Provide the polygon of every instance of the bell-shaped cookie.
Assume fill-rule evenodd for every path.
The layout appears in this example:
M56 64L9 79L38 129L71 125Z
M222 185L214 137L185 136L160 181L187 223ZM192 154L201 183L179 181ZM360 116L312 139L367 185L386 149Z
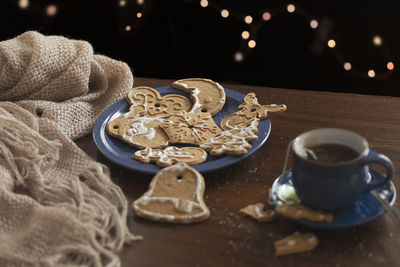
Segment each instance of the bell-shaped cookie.
M148 191L133 203L132 208L136 215L148 219L158 221L176 223L191 223L206 220L210 215L209 210L204 202L203 196L205 188L205 184L204 179L200 173L185 163L177 163L179 164L164 168L155 175L150 184Z

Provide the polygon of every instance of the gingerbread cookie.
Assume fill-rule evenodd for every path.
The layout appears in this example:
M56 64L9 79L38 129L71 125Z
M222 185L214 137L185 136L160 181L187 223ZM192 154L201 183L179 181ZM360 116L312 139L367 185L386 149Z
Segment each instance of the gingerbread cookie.
M329 213L327 213L315 210L312 209L299 204L290 203L285 203L275 208L276 212L281 215L295 220L302 219L319 222L325 222L329 223L333 221L333 214Z
M130 111L125 113L124 113L114 119L107 125L106 130L110 135L115 137L120 138L122 137L119 132L120 132L120 128L125 121L131 118L134 118L138 116L139 115L135 113Z
M302 234L297 232L293 234L282 239L281 239L274 242L275 252L275 256L279 256L309 251L313 249L318 245L319 241L315 235L311 233Z
M205 188L205 184L204 179L200 173L185 163L179 163L165 168L158 172L152 180L147 192L134 202L132 206L135 214L141 217L157 221L180 223L189 223L201 221L206 219L211 215L203 199L203 195Z
M205 161L207 157L207 153L200 148L196 147L183 147L181 148L173 146L170 146L164 149L156 149L148 148L141 150L136 151L134 154L134 158L144 163L148 163L151 161L156 161L156 164L163 167L170 166L174 164L183 162L192 165L198 164Z
M248 141L255 141L258 137L253 133L251 128L244 128L242 129L234 129L222 131L220 134L212 138L207 142L200 145L200 147L214 156L220 156L225 154L234 155L245 155L252 146L251 146Z
M223 130L227 130L236 127L246 127L246 123L250 120L254 118L259 118L257 119L263 120L268 117L268 113L277 112L282 112L286 110L286 105L283 104L279 105L274 104L268 105L260 105L254 93L250 93L245 96L243 103L238 107L239 111L229 115L221 120L220 126ZM254 132L257 133L257 131Z
M119 133L118 133L122 140L135 147L140 148L159 148L168 146L169 142L169 138L165 133L158 125L164 120L158 117L141 117L137 118L130 118L124 121L122 125L119 128Z
M121 125L125 122L126 118L122 115L120 115L120 116L114 119L107 125L106 129L107 133L111 135L112 136L119 138L121 137L119 134L119 130Z
M184 96L172 94L161 96L159 92L152 88L144 86L140 86L131 89L127 94L126 99L130 105L130 112L135 114L144 115L148 117L165 117L177 113L184 111L188 111L191 109L192 105L189 99Z
M176 81L171 85L175 88L180 89L191 93L191 98L194 104L190 112L208 112L213 116L219 112L225 104L226 98L225 92L223 87L218 83L208 79L198 78L190 78Z
M171 143L183 143L199 145L208 141L213 137L217 135L221 132L221 129L217 126L209 113L195 112L194 113L188 112L183 112L178 114L172 115L168 118L163 121L160 125L165 132L168 136Z
M276 212L272 210L264 210L264 204L262 203L258 203L250 205L249 205L239 211L241 212L247 215L248 215L259 222L269 222L273 221L276 217Z

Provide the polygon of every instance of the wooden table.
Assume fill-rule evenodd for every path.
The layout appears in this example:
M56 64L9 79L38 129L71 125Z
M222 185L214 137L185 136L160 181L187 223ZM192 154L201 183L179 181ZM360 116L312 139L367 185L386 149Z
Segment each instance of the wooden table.
M130 212L128 225L133 233L143 235L145 240L131 245L126 245L120 254L123 266L336 266L400 266L400 227L394 224L389 215L385 214L374 221L356 228L338 232L315 232L320 240L319 246L313 251L300 254L278 257L274 256L273 242L296 231L311 231L284 219L279 219L272 223L258 223L240 214L239 210L246 205L267 200L268 190L274 180L281 172L286 148L289 142L299 134L308 130L323 127L338 127L352 130L366 137L372 148L389 156L397 167L400 160L400 98L296 90L224 84L224 87L236 90L243 93L255 92L260 103L285 103L289 109L284 113L271 115L272 131L265 145L254 154L236 165L204 175L206 182L205 200L211 212L211 216L207 221L191 225L177 225L153 222L138 218ZM78 140L78 144L94 158L110 167L113 179L123 190L130 203L145 192L152 177L126 170L112 163L103 157L95 146L91 135ZM171 80L135 78L135 86L143 85L157 87L171 84ZM394 182L399 193L400 181L395 173Z

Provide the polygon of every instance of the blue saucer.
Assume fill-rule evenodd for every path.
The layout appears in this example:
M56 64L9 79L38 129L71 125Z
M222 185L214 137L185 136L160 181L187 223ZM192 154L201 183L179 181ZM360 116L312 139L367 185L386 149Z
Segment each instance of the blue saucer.
M153 163L147 164L133 159L133 154L139 149L137 149L118 139L109 135L106 131L106 127L111 121L129 110L129 104L123 99L109 107L100 115L95 124L93 131L93 137L96 145L102 154L111 161L119 165L135 171L150 174L155 174L162 168ZM209 155L205 162L192 166L197 170L203 173L223 168L247 158L263 145L267 140L271 130L271 122L268 118L259 122L258 140L251 142L252 147L247 154L241 156L227 155L219 157L214 157ZM219 125L220 121L227 115L237 111L239 106L243 101L244 95L233 90L225 89L226 97L226 102L221 111L216 114L213 118L216 124ZM169 86L155 88L161 95L172 94L178 94L186 96L190 99L190 95L187 93ZM178 144L175 146L183 146Z
M380 216L385 212L377 200L369 193L365 193L355 204L353 208L349 209L331 212L334 216L333 222L327 223L316 222L305 220L294 220L298 223L307 227L318 229L336 230L348 228L364 224L373 220ZM292 173L290 169L275 180L270 190L270 198L274 205L278 206L283 203L277 196L279 189L282 185L293 186L292 181ZM396 190L394 184L391 182L374 190L387 201L391 205L395 204L396 196ZM370 174L374 177L378 177L378 179L383 179L382 174L373 168L370 168ZM282 179L280 185L279 182L280 178Z

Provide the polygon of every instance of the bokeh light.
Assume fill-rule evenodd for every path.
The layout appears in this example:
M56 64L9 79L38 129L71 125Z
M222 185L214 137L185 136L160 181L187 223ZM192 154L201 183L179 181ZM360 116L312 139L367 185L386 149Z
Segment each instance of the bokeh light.
M375 76L375 71L374 70L370 70L368 71L368 75L370 78L374 78Z
M19 3L19 7L22 9L26 9L29 5L29 0L20 0Z
M236 52L234 56L234 60L237 62L241 62L243 59L243 54L240 52Z
M373 44L377 46L383 45L382 44L382 40L380 36L377 35L373 37Z
M336 42L332 39L328 41L328 45L330 48L334 48L336 46Z
M243 31L242 34L242 38L246 40L247 39L248 39L250 35L248 31Z
M254 48L256 46L256 42L254 40L250 40L248 43L248 45L250 48Z
M46 12L48 16L52 16L56 15L58 10L57 8L58 7L52 4L50 5L48 5L46 9Z
M312 29L316 29L318 26L318 21L314 19L310 21L310 26Z
M351 69L352 67L350 63L348 62L346 62L346 64L345 62L343 66L346 71L352 70Z
M201 0L200 3L201 6L203 7L207 7L208 5L208 1L206 0Z
M289 13L293 13L295 10L295 6L293 4L289 4L288 6L287 4L287 10Z
M247 17L246 15L244 19L245 23L250 24L253 22L253 18L249 15L247 15Z
M227 18L229 15L229 11L225 9L224 8L221 12L221 16L224 18Z
M267 21L271 19L271 14L268 12L264 12L262 16L262 19L265 21Z

